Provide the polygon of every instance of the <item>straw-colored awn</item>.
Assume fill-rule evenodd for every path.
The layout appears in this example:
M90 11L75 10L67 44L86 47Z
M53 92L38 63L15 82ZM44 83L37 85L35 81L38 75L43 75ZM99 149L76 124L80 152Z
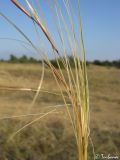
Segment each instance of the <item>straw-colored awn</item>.
M17 0L11 0L11 2L15 5L29 18L36 24L38 25L48 40L53 50L54 56L59 58L64 67L64 70L66 70L67 80L66 79L61 68L60 63L58 60L56 60L59 68L59 70L54 67L49 59L47 54L43 53L42 55L44 59L43 63L47 64L51 70L57 83L60 90L60 93L63 98L64 104L65 105L71 122L73 127L74 132L76 139L78 151L78 159L81 160L87 160L88 158L88 150L89 132L90 134L89 127L89 98L88 89L87 74L86 63L85 50L83 40L83 36L81 20L80 11L80 4L79 0L76 0L78 7L77 5L78 12L77 10L78 15L79 27L79 33L76 34L75 31L74 20L73 20L69 2L68 0L62 0L64 7L66 10L67 14L70 24L71 32L69 32L67 28L67 24L63 15L60 9L59 3L55 0L54 1L54 6L52 6L51 7L51 11L55 6L56 13L57 18L58 16L59 22L64 26L66 33L67 38L68 36L68 43L70 47L73 57L74 64L75 68L73 70L72 68L69 60L66 54L65 45L64 35L60 29L60 25L57 24L58 28L58 33L61 40L61 44L63 48L64 54L64 58L62 58L60 53L53 40L53 39L48 31L49 27L47 29L45 26L42 22L36 11L29 2L28 0L25 0L27 6L29 10L28 12L24 7L23 7L19 4ZM29 39L12 21L7 18L4 14L0 13L0 15L4 17L7 21L15 27L35 50L38 51L36 47ZM44 114L19 130L18 132L22 130L22 129L35 122L47 115L51 113L56 111L56 109L54 109L49 112ZM68 103L67 105L66 97L63 92L62 90L63 86L71 103L72 109L72 113ZM36 99L38 94L41 89L42 82L44 73L44 70L43 73L34 101L34 103ZM80 45L82 54L81 61L79 55L77 48L79 48ZM8 87L8 89L12 89L10 88ZM79 43L78 41L79 38ZM44 69L44 64L43 67Z

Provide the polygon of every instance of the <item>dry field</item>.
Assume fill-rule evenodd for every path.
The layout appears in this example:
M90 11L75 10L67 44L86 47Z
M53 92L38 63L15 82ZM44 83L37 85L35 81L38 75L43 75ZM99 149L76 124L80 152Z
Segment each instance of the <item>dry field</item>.
M75 139L73 133L72 128L66 113L66 109L62 106L63 102L62 98L59 94L59 90L51 72L46 67L45 71L45 75L41 91L34 105L30 111L30 109L33 98L35 94L35 91L21 91L15 89L18 88L28 88L37 89L40 80L41 74L41 66L38 64L15 64L1 63L0 66L0 134L0 160L76 160L77 158ZM90 94L91 122L90 126L91 128L91 138L94 145L95 154L119 154L120 146L120 107L120 70L115 68L108 68L89 65L88 68L88 74ZM45 113L50 111L56 107L56 111L35 122L18 133L19 134L14 135L19 129L33 120L40 117L41 113ZM90 140L89 154L90 156L89 160L93 160L92 145ZM6 90L5 87L12 87L13 90L10 89ZM20 117L9 118L12 116L18 116L21 115ZM51 92L53 93L48 93L47 91ZM68 101L69 104L69 98Z

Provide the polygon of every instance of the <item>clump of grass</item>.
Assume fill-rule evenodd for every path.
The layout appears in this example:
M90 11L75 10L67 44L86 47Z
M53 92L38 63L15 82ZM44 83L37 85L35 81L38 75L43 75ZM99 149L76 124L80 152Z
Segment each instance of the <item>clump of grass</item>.
M27 8L29 9L29 11L21 6L16 0L11 0L11 2L19 8L28 18L32 20L39 40L41 42L38 29L36 25L37 24L44 34L50 44L52 49L53 55L56 59L58 67L58 69L55 68L49 59L49 52L47 52L45 47L43 43L44 49L41 53L41 56L43 60L42 63L43 70L39 85L36 93L32 103L28 112L30 112L32 107L33 107L38 95L41 90L41 88L44 76L44 65L48 66L52 72L55 79L60 90L60 93L63 99L69 117L72 125L76 140L78 151L78 160L88 160L88 151L89 133L90 135L89 126L89 104L88 83L87 78L86 57L84 43L83 38L82 25L80 13L80 4L79 0L76 0L77 16L77 23L74 22L74 16L70 1L66 0L63 0L62 3L64 10L61 9L61 5L56 1L48 1L50 8L51 14L54 20L54 25L56 28L62 49L55 44L56 40L51 35L49 31L49 26L45 25L39 16L38 12L32 6L28 0L25 0ZM0 15L4 17L7 21L17 29L27 41L35 50L36 52L40 53L40 50L36 46L21 29L14 24L11 20L7 18L4 14L0 13ZM32 122L28 123L15 133L15 134L21 131L21 130L37 121L51 113L54 113L56 110L56 108L33 120ZM67 47L71 51L73 59L74 67L74 71L71 65L70 60L67 55ZM72 110L67 104L66 93L72 106ZM61 62L66 70L66 74L65 76L61 67ZM63 87L66 92L64 95ZM63 32L62 26L65 30ZM37 1L39 7L39 1ZM66 58L61 58L64 56ZM62 13L65 12L65 14Z

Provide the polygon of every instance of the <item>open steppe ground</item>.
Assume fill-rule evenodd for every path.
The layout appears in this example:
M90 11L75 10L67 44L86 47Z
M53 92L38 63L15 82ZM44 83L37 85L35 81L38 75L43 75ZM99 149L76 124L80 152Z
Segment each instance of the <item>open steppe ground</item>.
M15 135L11 140L11 138L16 131L28 123L42 115L32 115L9 119L12 116L24 115L28 114L35 92L33 91L20 91L15 88L30 88L37 89L40 79L42 70L41 65L37 64L20 64L0 63L0 160L76 160L77 158L76 153L76 147L75 140L71 125L64 106L58 106L56 112L46 116L42 119L25 128L19 133ZM91 120L90 124L91 132L91 138L94 145L95 153L98 154L119 154L120 148L120 80L120 70L115 68L108 68L89 65L88 68L89 92L90 92L90 108ZM59 94L60 92L54 79L51 73L47 67L45 70L45 75L41 91L34 105L31 110L30 114L37 114L50 111L54 108L55 105L59 105L63 104L62 98ZM89 159L93 160L91 140L89 150L90 157ZM13 87L13 90L6 90L5 87ZM45 91L54 92L58 94L58 95L48 93ZM2 117L9 117L4 119Z

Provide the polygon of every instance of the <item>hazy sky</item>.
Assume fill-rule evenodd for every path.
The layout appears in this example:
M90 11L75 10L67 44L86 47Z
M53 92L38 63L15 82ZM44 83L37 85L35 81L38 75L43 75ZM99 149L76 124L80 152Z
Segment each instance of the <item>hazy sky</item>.
M87 53L87 58L88 60L99 59L107 59L111 60L116 59L120 59L120 0L81 0L81 12L83 24L83 28L85 44L86 49ZM15 22L34 42L38 41L33 32L34 29L32 24L28 19L28 18L21 13L10 1L11 0L0 0L0 12L4 13L4 14ZM17 42L0 39L0 58L7 58L10 54L14 54L18 55L22 54L29 53L30 56L33 56L34 52L28 46L27 50L24 45L22 45ZM22 36L7 22L1 17L0 18L0 38L4 38L8 37L11 38L15 38L23 40ZM46 7L45 9L44 3L41 3L42 5L43 10L45 10L45 14L49 17L49 12ZM20 3L23 4L24 0L19 0ZM53 29L52 23L50 26L51 30ZM69 0L73 2L74 4L74 0Z

